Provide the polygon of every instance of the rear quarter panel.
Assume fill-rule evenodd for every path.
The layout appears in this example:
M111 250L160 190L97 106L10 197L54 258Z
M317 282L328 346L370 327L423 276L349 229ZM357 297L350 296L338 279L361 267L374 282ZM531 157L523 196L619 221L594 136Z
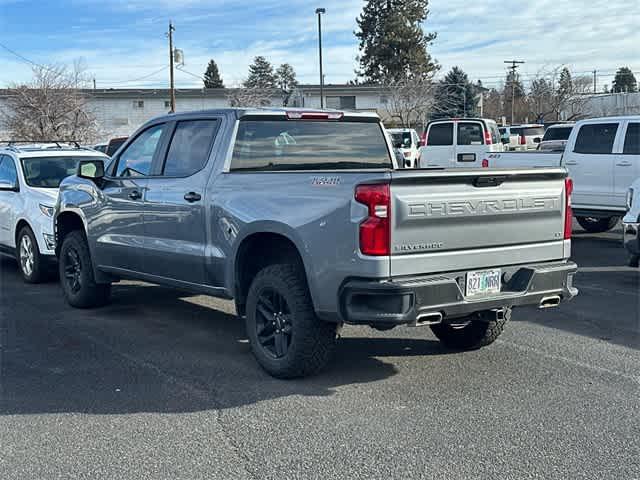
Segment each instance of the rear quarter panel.
M222 173L213 181L211 202L214 208L213 243L217 245L220 265L224 265L224 284L230 293L234 290L236 256L241 243L254 233L266 232L283 235L295 244L303 260L312 297L317 312L335 313L337 309L338 293L344 280L349 277L385 278L389 276L389 257L363 257L359 252L359 224L366 218L367 208L354 201L355 186L362 183L374 183L390 178L389 172L322 172ZM219 271L214 263L211 268Z

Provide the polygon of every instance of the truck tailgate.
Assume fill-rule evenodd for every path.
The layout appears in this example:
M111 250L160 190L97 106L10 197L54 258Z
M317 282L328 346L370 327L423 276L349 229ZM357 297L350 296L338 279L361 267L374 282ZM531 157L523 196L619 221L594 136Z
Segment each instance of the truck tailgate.
M565 182L566 170L558 168L522 170L477 170L397 171L392 174L391 191L392 200L391 257L391 276L401 276L474 269L533 262L542 262L566 258L569 254L564 238Z

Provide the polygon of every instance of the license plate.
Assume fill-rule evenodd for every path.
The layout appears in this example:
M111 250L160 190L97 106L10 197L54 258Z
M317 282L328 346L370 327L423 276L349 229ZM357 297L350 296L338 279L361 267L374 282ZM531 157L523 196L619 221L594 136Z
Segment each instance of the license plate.
M501 289L501 270L499 269L490 270L469 272L468 271L466 279L466 296L470 297L487 296L494 294L499 293Z

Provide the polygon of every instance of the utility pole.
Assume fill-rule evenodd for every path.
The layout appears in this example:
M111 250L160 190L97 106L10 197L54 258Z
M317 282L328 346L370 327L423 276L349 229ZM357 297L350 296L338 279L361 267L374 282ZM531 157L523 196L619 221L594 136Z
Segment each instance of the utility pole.
M173 33L175 30L175 28L170 20L168 35L169 43L170 85L170 102L171 106L170 113L175 113L176 107L175 89L174 78L174 60L173 37Z
M322 53L322 36L321 19L321 15L326 13L326 8L317 8L316 13L318 17L318 28L319 50L319 57L320 79L320 108L323 109L324 107L324 92L323 94L324 86L323 64Z
M507 68L511 70L512 94L511 117L511 125L515 124L514 123L515 111L515 94L517 69L520 64L524 64L524 61L510 60L512 61L504 61L505 64L512 64Z
M593 93L596 94L597 92L597 70L594 70L593 73Z

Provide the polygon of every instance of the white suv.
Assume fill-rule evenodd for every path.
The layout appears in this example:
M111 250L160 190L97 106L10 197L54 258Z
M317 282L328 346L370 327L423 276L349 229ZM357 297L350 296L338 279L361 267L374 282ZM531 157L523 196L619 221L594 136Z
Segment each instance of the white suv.
M53 227L53 210L57 199L59 183L66 177L75 174L78 160L98 157L108 159L105 155L90 149L81 148L61 143L18 145L12 144L0 148L0 253L16 258L21 272L26 282L35 283L45 279L55 263L55 241Z
M403 128L405 129L386 129L391 139L394 148L400 151L403 157L402 168L419 168L418 161L419 149L421 145L421 141L416 131L413 129Z

